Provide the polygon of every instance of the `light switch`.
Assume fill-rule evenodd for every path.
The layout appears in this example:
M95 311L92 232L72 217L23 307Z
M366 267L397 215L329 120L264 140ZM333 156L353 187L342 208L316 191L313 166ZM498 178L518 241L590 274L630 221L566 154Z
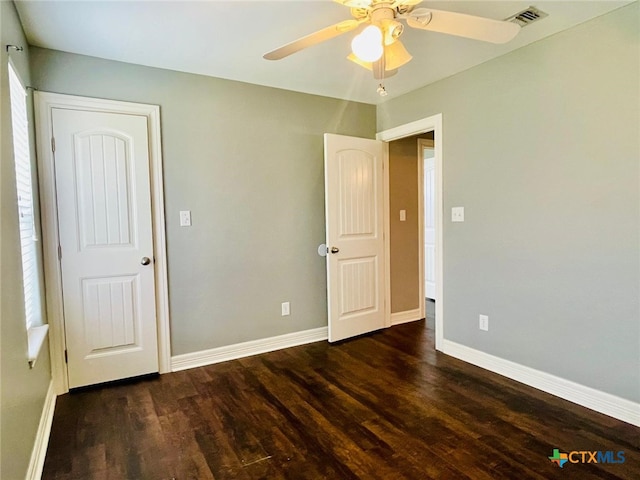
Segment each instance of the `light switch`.
M400 210L399 215L400 213L400 221L406 221L406 210Z
M451 217L452 222L464 222L464 207L453 207L452 210L452 219Z
M191 226L191 215L190 211L180 211L180 226Z

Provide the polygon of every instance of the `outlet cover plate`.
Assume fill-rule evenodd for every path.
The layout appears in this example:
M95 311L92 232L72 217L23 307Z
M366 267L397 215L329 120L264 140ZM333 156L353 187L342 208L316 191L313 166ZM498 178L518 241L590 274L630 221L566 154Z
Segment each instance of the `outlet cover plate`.
M451 214L452 212L452 222L464 222L464 207L452 207Z
M189 211L180 211L180 226L191 226L191 212Z

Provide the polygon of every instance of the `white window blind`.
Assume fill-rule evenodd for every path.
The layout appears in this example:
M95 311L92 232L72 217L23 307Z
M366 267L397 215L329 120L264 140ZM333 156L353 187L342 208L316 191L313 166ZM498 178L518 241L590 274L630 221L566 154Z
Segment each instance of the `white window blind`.
M26 91L11 64L9 62L9 80L10 90L14 156L15 164L22 263L26 322L27 330L38 323L40 315L37 266L36 256L34 211L30 152L26 98Z

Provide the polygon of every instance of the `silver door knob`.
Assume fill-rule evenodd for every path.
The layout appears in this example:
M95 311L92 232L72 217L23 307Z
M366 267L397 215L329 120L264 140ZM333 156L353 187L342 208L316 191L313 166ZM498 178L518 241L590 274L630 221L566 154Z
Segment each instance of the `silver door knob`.
M150 264L151 262L150 258L148 257L142 257L141 262L142 265L145 266Z
M331 247L330 253L335 254L339 252L339 248L337 247Z

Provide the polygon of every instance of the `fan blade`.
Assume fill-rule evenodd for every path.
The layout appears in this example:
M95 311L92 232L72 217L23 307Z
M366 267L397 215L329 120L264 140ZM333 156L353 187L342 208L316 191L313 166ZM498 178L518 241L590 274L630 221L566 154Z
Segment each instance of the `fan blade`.
M372 2L372 0L334 0L334 2L350 8L367 8L371 6Z
M378 69L378 70L373 69L374 77L374 79L378 80L382 80L387 79L397 74L399 70L395 69L389 70L384 70L384 74L382 74L382 71Z
M422 0L395 0L392 5L391 8L395 9L398 7L403 7L401 6L408 7L412 7L422 2Z
M405 16L408 25L415 28L449 34L497 44L505 43L513 39L521 27L515 23L447 11L420 8L412 11Z
M269 60L278 60L286 57L303 49L333 38L350 31L356 28L361 22L354 20L347 20L325 28L298 39L274 50L264 54L263 58Z

